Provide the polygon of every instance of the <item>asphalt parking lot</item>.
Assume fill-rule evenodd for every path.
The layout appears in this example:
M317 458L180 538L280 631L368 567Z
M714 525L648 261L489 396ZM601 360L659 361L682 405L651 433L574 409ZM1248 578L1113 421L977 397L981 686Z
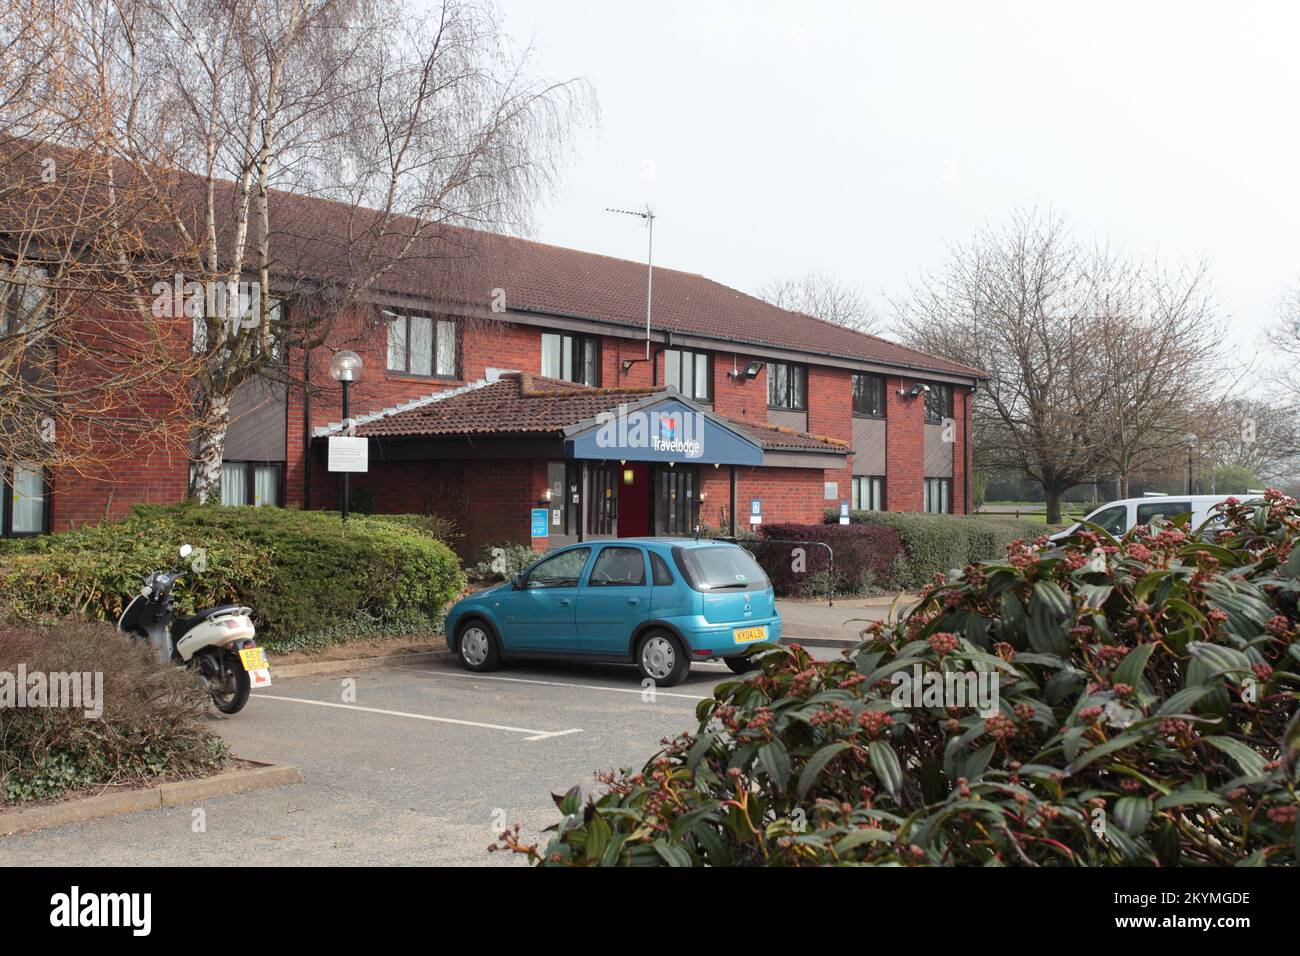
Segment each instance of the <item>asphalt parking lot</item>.
M733 674L721 664L696 664L686 682L645 699L635 669L610 665L518 664L487 675L472 674L449 661L381 667L347 675L277 679L271 689L256 692L243 714L213 721L238 757L297 765L305 778L302 784L213 799L200 805L170 807L0 838L0 865L207 865L508 864L511 855L485 852L501 827L518 822L529 840L546 840L540 831L558 818L548 794L580 784L588 790L597 771L642 764L662 738L693 727L695 704Z

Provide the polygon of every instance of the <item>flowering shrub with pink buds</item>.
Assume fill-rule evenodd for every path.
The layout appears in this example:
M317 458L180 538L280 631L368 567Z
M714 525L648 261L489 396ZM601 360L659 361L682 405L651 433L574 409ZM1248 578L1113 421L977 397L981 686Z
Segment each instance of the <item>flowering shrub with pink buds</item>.
M1089 525L1062 542L1014 543L1003 560L968 566L954 579L934 581L910 615L896 625L872 625L862 644L839 660L817 662L796 645L766 649L756 676L723 684L698 708L699 728L671 740L639 771L604 775L602 793L584 801L578 787L556 800L562 816L545 846L527 843L515 827L493 849L516 851L543 865L820 865L846 863L920 865L1296 865L1300 660L1300 504L1271 490L1260 502L1229 502L1215 531L1195 531L1178 522L1136 528L1121 540ZM997 674L998 702L992 715L944 701L899 707L894 698L896 673Z

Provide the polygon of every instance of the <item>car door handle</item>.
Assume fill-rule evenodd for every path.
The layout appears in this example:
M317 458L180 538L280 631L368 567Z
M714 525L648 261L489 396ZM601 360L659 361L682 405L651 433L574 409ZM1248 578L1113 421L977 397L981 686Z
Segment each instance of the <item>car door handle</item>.
M635 597L631 597L627 599L628 605L636 605L640 603L640 599Z
M560 606L567 606L571 604L571 599L567 598L558 598L556 603Z

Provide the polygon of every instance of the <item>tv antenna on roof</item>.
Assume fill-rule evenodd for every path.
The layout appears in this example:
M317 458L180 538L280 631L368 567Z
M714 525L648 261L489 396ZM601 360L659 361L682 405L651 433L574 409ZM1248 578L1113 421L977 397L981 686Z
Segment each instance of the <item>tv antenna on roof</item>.
M628 210L611 208L607 207L605 211L642 218L648 228L649 232L647 259L647 291L646 314L646 353L644 360L624 360L622 364L622 372L627 372L632 364L638 361L650 361L651 325L653 281L653 226L655 214L648 202L642 210Z

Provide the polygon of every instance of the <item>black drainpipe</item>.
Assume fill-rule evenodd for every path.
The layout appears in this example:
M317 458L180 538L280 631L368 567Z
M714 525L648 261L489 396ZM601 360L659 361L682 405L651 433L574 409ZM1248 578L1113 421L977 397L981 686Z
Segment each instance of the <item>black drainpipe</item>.
M306 357L304 379L304 418L303 422L304 434L304 471L303 506L304 510L310 510L311 506L310 486L311 474L311 455L310 451L311 437L311 383L310 372L311 350L308 346L304 353Z

